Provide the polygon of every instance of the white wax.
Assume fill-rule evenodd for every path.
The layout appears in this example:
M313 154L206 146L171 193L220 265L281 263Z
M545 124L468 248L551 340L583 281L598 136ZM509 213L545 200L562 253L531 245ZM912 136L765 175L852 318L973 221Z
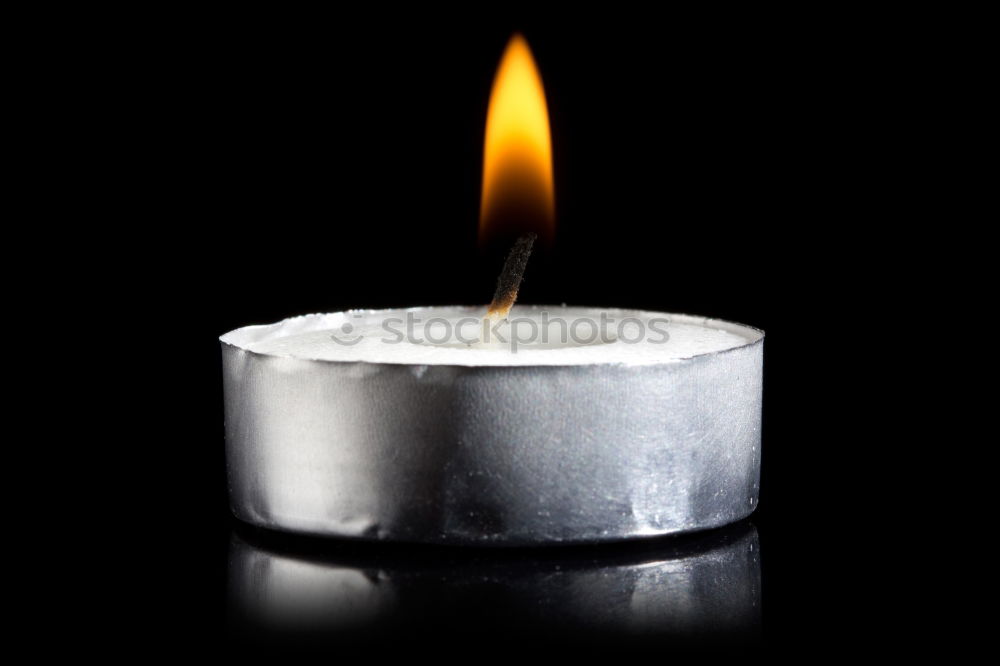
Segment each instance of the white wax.
M514 306L506 322L497 329L504 340L483 341L480 320L485 312L485 307L454 306L387 310L353 311L295 317L274 324L241 328L221 336L222 341L252 352L268 355L313 360L426 365L500 366L620 364L645 365L675 362L752 343L763 337L759 330L721 320L677 314L598 308L554 306ZM542 337L543 316L547 320L548 340Z

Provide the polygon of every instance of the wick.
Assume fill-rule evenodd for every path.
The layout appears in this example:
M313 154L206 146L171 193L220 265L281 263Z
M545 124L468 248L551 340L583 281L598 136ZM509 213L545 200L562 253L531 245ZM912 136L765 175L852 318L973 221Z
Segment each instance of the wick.
M494 321L505 319L516 300L520 284L537 235L533 233L528 233L518 238L507 257L497 283L496 291L485 318Z

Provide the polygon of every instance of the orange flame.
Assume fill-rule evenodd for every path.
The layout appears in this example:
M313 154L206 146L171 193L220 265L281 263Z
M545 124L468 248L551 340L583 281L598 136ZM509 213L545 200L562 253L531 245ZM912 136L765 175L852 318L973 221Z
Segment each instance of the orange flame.
M486 128L479 235L481 240L498 231L515 234L533 231L544 241L549 242L554 234L555 204L549 119L543 84L530 49L524 37L516 33L506 47L493 83L489 105Z

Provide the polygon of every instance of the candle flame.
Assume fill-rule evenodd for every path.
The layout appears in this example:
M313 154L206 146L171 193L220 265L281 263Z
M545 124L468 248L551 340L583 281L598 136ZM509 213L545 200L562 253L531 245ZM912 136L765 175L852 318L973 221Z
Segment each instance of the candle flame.
M528 232L536 232L542 241L549 242L554 234L555 211L551 140L548 111L542 81L530 49L523 36L515 34L508 43L501 60L492 87L486 126L479 235L482 242L499 230L515 236Z

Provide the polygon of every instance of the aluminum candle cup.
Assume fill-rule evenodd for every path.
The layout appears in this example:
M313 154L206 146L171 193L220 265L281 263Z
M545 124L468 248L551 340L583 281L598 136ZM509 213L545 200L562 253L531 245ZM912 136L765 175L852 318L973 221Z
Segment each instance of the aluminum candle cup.
M458 307L349 312L298 317L271 325L243 327L222 336L228 474L234 515L257 526L306 533L391 541L513 545L606 541L703 529L733 522L750 514L756 506L759 483L763 332L743 325L687 315L583 308L518 306L510 314L509 325L534 321L538 330L554 333L532 339L508 328L505 338L466 344L483 309ZM582 321L602 322L611 319L597 340L583 333ZM465 318L474 323L463 336L455 334ZM508 343L516 337L522 342L513 352Z

